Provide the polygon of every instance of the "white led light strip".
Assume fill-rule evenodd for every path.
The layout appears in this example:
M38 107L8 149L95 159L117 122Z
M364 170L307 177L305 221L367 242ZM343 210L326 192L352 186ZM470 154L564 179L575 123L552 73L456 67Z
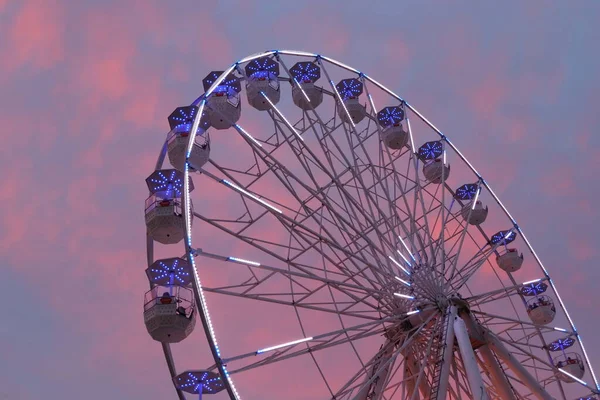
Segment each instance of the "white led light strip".
M580 383L584 385L584 386L588 386L586 382L580 379L568 372L561 368L558 368L559 371L575 380Z
M282 213L282 211L261 199L245 190L238 186L227 180L224 179L220 181L236 190L253 199L271 209L279 213Z
M235 124L234 126L238 132L239 132L246 136L247 138L260 147L262 147L262 144L260 143L253 137L240 126L241 125Z
M403 237L398 236L402 244L409 254L412 259L416 262L416 260L415 258L411 252L402 238Z
M472 210L474 210L480 194L481 190L480 186L477 190L475 197L473 201L472 208Z
M532 280L525 282L523 282L522 285L526 285L538 282L542 281L541 280L540 278Z
M304 141L304 139L282 113L279 110L272 101L268 98L264 92L260 92L260 93L267 101L270 105L284 122L293 133L302 141Z
M395 279L404 284L408 286L410 286L412 285L408 282L396 276L394 276Z
M256 266L261 266L261 264L257 262L247 260L234 257L229 257L228 256L227 261L231 261L236 262L242 264L244 264Z
M313 337L309 337L307 338L299 339L297 340L278 345L257 350L255 354L259 354L275 350L286 347L313 340Z
M391 256L388 256L391 261L397 266L401 269L408 275L410 275L410 272L406 269Z

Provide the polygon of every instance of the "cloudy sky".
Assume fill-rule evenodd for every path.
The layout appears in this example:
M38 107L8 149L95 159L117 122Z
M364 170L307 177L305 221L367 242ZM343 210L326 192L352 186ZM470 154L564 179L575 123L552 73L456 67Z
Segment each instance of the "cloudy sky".
M599 193L600 143L596 130L600 123L596 97L600 89L598 44L600 40L600 4L593 1L562 2L520 1L489 2L379 1L329 1L279 2L244 0L164 1L102 1L0 0L0 117L4 144L0 148L5 180L0 187L3 209L0 215L0 263L2 267L4 303L0 335L0 399L144 399L173 398L173 392L159 346L149 338L142 321L142 296L147 291L143 202L147 195L144 179L151 171L168 127L166 118L176 106L187 104L202 93L201 79L208 71L222 69L246 55L267 49L284 48L322 53L360 69L405 97L447 134L490 183L526 233L554 279L587 346L592 362L600 359L597 289L600 219L596 201ZM199 329L194 338L197 348L204 346Z

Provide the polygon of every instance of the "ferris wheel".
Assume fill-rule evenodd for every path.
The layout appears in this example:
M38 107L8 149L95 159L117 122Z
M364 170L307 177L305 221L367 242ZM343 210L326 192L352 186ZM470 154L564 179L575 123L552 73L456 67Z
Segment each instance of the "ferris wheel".
M443 133L406 101L366 74L323 55L276 49L246 57L224 70L212 71L202 80L204 91L191 105L179 107L168 117L170 129L154 170L146 180L150 192L145 209L149 290L145 295L144 320L151 337L160 342L178 398L211 398L366 399L594 399L600 388L579 334L551 278L519 226L486 181ZM186 370L177 369L179 356L199 347L191 335L197 325L205 333L212 362ZM287 393L270 394L278 382L289 387ZM183 242L184 251L173 245Z

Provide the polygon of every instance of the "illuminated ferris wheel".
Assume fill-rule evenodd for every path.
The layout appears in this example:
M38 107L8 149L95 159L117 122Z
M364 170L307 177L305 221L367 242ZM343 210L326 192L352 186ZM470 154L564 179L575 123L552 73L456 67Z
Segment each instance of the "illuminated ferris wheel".
M151 337L161 343L178 398L217 398L378 399L593 399L600 389L581 339L550 276L516 222L483 178L445 135L402 98L362 72L324 56L303 52L278 50L247 56L223 71L212 71L202 81L204 92L190 105L177 108L167 119L171 126L154 171L146 180L150 192L145 211L147 229L149 290L145 297L144 320ZM199 347L192 334L197 321L209 344L200 353L210 353L212 362L180 371L177 357ZM270 394L278 382L294 385L287 393ZM172 166L163 166L166 156Z

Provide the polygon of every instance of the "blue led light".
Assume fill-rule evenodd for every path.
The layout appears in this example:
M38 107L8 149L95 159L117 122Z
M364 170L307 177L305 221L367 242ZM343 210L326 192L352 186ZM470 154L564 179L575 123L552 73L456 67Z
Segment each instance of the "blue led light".
M377 118L381 127L386 127L400 123L404 118L404 112L401 107L397 106L389 106L391 107L386 107L377 113Z
M554 352L557 351L561 351L572 346L575 342L575 339L574 339L570 337L566 337L566 338L556 340L549 344L548 347L549 350Z
M174 169L169 169L165 170L158 170L153 172L146 180L147 185L150 191L157 196L166 199L180 198L182 194L182 190L184 185L183 173ZM193 188L192 182L190 180L190 192Z
M198 111L198 107L193 105L190 106L178 107L169 115L168 120L171 131L177 127L179 132L189 132L193 124L195 116ZM210 122L207 113L203 112L199 127L206 131L210 126Z
M423 161L428 160L432 160L437 158L441 156L443 152L443 147L441 141L430 141L432 142L427 142L420 147L417 153L418 157Z
M298 62L292 66L292 67L289 71L293 78L298 82L302 82L306 83L310 82L313 83L320 78L320 67L316 65L312 62Z
M279 64L270 57L260 57L249 62L245 67L245 71L247 76L252 77L274 77L276 78L279 74Z
M221 83L215 90L215 92L226 92L230 93L234 92L238 93L241 92L241 85L239 79L234 74L229 74ZM203 80L203 87L206 92L210 87L218 78L224 71L211 71Z
M363 91L363 85L358 79L354 78L344 79L339 82L336 86L337 90L344 101L350 98L354 98L360 96Z
M547 284L543 282L536 282L534 283L528 284L523 286L520 290L521 294L525 296L535 296L545 292L548 288Z
M515 240L517 235L514 231L506 230L504 231L500 231L495 234L491 237L490 242L491 245L502 244L506 245L514 241Z
M179 286L186 286L191 283L192 276L190 264L185 260L181 258L169 258L155 261L146 271L146 272L151 283L163 286L170 286L174 285Z
M179 389L189 393L197 394L201 391L203 394L210 393L217 393L224 389L224 385L220 377L216 372L208 371L188 371L181 374L176 377L176 385Z
M455 194L455 198L462 200L469 200L473 199L476 195L478 190L478 185L476 184L465 184L456 189Z

